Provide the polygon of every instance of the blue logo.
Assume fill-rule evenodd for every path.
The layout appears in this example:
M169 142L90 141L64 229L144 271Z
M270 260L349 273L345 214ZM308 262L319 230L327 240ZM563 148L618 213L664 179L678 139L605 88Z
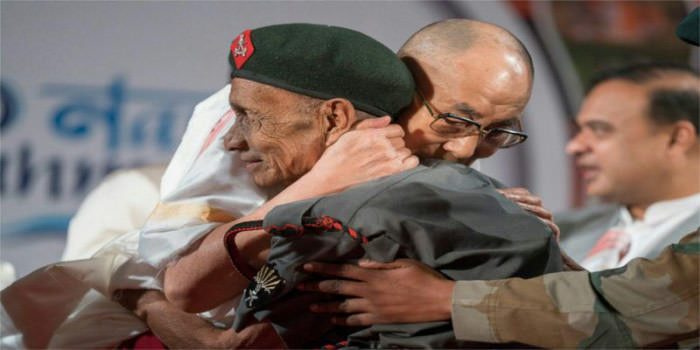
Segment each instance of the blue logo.
M5 82L0 82L0 95L1 99L0 114L0 131L4 131L13 123L17 116L18 105L15 93L12 90Z
M162 151L169 151L175 146L174 141L181 135L174 135L176 120L186 121L194 105L207 96L197 92L181 90L128 88L123 78L116 78L106 86L98 87L73 84L46 84L42 89L42 96L55 97L64 99L56 108L52 114L51 123L52 129L59 137L75 140L86 139L96 128L104 128L106 135L105 145L108 150L114 151L126 145L137 146L144 146L147 140L154 140L154 145ZM130 111L135 104L143 107L135 113Z

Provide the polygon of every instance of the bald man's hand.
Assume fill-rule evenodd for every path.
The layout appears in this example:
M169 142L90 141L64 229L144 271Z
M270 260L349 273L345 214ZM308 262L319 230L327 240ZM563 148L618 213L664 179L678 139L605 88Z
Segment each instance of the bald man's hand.
M322 193L334 193L342 191L349 187L381 177L391 175L418 166L419 160L405 146L403 129L399 125L390 124L391 118L387 116L380 118L371 118L360 121L353 129L343 135L325 151L319 160L305 177L313 180L317 186L324 187Z
M308 272L343 279L334 279L300 284L298 288L305 291L315 291L350 296L343 301L314 304L310 307L312 312L337 314L331 319L334 324L352 326L365 326L384 323L408 323L447 320L451 318L451 301L455 282L447 279L427 266L415 260L401 259L391 263L381 263L362 259L357 265L313 263L304 264L304 269Z
M553 214L543 206L541 199L533 194L528 190L524 188L508 188L506 189L502 189L496 190L507 198L517 204L525 210L535 215L551 229L558 243L559 241L560 231L558 227L554 222Z

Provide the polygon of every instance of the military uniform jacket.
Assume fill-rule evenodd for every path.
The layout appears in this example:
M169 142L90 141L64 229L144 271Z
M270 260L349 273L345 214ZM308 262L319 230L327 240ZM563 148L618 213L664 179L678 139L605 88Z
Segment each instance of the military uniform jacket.
M401 257L417 259L451 279L458 280L490 280L516 276L526 278L562 270L562 259L556 242L550 230L536 217L524 211L495 190L498 185L494 180L466 166L439 161L352 188L336 195L297 202L275 208L264 219L264 229L273 235L268 263L255 276L244 294L236 314L234 328L240 331L249 321L268 319L290 347L308 347L334 328L328 321L308 311L308 302L320 300L318 295L294 291L295 286L310 277L300 269L308 261L345 262L364 257L387 263ZM377 325L350 335L348 345L364 348L383 347L462 347L470 344L456 342L450 321L429 323Z
M459 339L487 342L517 342L548 348L626 348L652 347L675 348L672 343L679 342L678 348L694 348L698 346L700 291L700 231L696 230L682 239L679 243L666 247L660 256L652 260L637 257L623 267L590 273L583 271L571 271L549 274L527 280L515 278L496 281L458 281L453 295L452 318L455 331Z

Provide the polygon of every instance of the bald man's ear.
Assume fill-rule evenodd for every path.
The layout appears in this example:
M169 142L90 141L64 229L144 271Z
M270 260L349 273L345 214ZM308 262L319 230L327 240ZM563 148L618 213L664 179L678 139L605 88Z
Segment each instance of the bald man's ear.
M690 121L683 120L674 123L673 126L669 148L670 152L679 152L680 154L684 154L689 151L694 150L698 147L698 134L696 128Z
M324 101L320 108L320 112L323 117L323 126L325 130L326 138L325 145L329 146L336 142L340 136L351 129L357 118L356 111L351 102L345 99L339 98L336 98Z

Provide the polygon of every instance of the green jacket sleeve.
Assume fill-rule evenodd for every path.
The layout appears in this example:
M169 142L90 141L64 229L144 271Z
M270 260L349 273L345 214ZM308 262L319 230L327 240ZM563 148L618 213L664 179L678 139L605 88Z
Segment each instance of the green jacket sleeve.
M635 347L667 344L698 335L700 240L699 230L684 237L679 243L667 247L660 256L652 260L639 258L620 268L590 273L583 271L560 272L529 279L516 278L493 281L458 281L453 295L452 318L454 330L458 339L498 343L515 342L550 348L588 348Z

